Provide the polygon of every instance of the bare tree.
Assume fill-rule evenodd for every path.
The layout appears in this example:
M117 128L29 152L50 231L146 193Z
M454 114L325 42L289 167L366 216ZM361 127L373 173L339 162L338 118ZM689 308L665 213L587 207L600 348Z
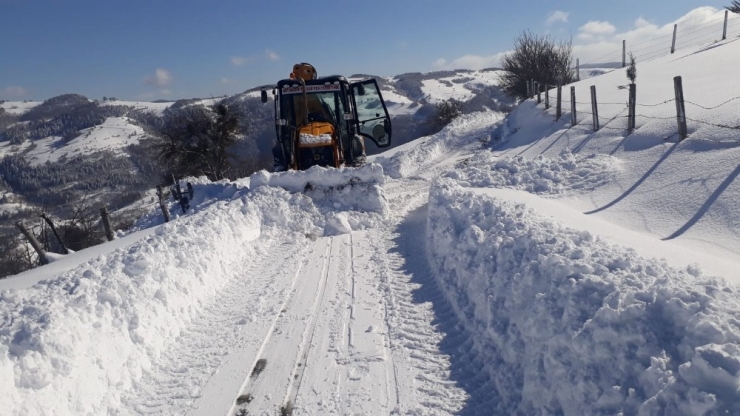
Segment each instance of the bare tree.
M433 122L436 128L441 129L447 125L462 114L462 102L452 99L444 101L440 102L435 105L436 111L432 119Z
M99 211L87 193L82 198L74 203L69 214L67 219L61 221L61 226L63 242L64 246L74 251L78 251L105 242L106 240L100 226Z
M8 276L17 274L36 266L36 260L29 249L27 245L20 240L19 234L9 234L0 236L0 279Z
M178 177L204 175L213 180L219 180L225 178L231 169L229 148L236 143L238 136L239 118L227 105L220 104L211 108L195 105L186 106L172 111L168 114L163 127L155 136L153 148L158 158L168 166L170 171Z
M740 0L733 0L731 6L726 6L726 9L734 13L740 13Z
M501 79L501 87L509 95L516 98L526 98L527 90L527 82L533 80L541 84L558 85L564 85L572 82L576 79L572 64L572 44L571 40L558 43L548 35L536 35L527 30L522 32L515 40L513 50L502 57L502 66L505 71Z

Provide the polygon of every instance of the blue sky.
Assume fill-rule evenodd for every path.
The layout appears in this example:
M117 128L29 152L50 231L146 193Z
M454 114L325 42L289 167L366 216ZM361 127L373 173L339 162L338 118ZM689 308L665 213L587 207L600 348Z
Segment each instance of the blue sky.
M731 1L714 1L577 0L567 1L539 0L513 1L473 0L444 1L432 0L319 1L312 2L259 0L245 1L122 1L42 1L0 0L0 99L13 100L30 99L41 100L70 91L99 99L105 96L144 100L204 97L231 94L287 77L294 62L306 61L315 65L320 75L365 73L387 76L408 72L427 72L442 69L493 66L523 29L564 39L572 37L583 59L608 50L620 35L648 36L664 34L667 27L701 5L721 9ZM317 4L311 9L305 4Z

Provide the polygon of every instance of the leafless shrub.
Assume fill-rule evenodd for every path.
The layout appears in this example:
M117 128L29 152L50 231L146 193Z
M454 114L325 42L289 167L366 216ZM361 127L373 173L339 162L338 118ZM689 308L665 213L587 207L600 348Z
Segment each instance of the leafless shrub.
M502 60L504 72L502 76L502 87L510 96L521 99L526 98L527 92L527 83L531 80L551 85L564 85L575 81L575 74L572 68L572 44L571 40L558 43L548 35L536 35L528 31L523 31L515 41L513 51L506 54Z

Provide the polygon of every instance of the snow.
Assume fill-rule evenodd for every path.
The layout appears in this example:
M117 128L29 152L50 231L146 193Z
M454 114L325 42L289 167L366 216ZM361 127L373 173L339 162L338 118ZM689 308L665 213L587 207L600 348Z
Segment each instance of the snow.
M500 72L493 70L486 71L480 70L458 73L453 76L436 79L422 80L422 91L429 102L434 103L447 100L452 99L464 102L474 97L473 90L478 89L482 87L499 85L500 81L499 78Z
M396 90L386 87L381 89L381 94L386 105L388 111L391 116L410 114L414 114L418 108L418 104L403 95L399 94Z
M20 203L3 203L0 207L0 214L10 214L18 211L24 208L24 204ZM7 193L8 196L13 194Z
M324 145L331 144L332 140L332 136L329 134L323 134L315 135L311 134L301 133L299 137L300 143L306 145Z
M7 113L17 115L21 115L29 111L33 108L43 103L42 101L25 101L27 102L19 101L7 101L1 104L0 103L0 108L4 108Z
M129 234L119 232L115 241L58 258L52 264L0 281L0 396L4 412L13 415L129 414L196 415L274 414L292 407L294 414L524 414L561 415L666 414L707 415L739 413L740 323L740 223L736 128L740 101L721 79L733 79L740 43L731 40L638 64L638 111L636 131L626 132L624 71L617 70L573 84L579 97L587 97L589 86L597 85L602 130L592 131L588 98L577 98L578 125L570 126L569 102L561 119L530 99L508 115L487 111L462 116L438 133L371 157L366 167L257 174L232 182L191 178L195 194L187 213L169 204L172 220L165 224L155 205ZM672 77L683 75L690 135L686 141L677 141Z
M61 136L53 136L33 141L34 145L25 153L26 159L31 165L36 166L49 162L56 162L64 158L69 158L80 155L86 155L106 150L111 151L115 154L123 155L123 149L131 145L138 144L145 134L144 130L126 117L109 117L102 124L80 131L78 136L66 143Z
M494 414L533 414L543 409L566 414L679 414L702 414L711 409L737 409L738 398L736 372L739 361L740 331L734 323L740 316L736 306L740 300L737 289L721 279L696 277L696 268L676 269L665 262L641 257L650 254L613 245L582 228L567 228L522 204L495 197L478 198L448 178L437 181L430 192L428 252L439 282L468 332L479 334L480 354L495 385L510 387L512 391L498 392L500 400Z

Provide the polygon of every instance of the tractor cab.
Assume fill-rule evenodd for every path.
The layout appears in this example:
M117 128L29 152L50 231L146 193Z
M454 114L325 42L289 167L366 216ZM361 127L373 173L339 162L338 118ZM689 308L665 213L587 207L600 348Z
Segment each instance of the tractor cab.
M274 153L276 160L276 170L292 169L303 170L315 165L336 167L361 165L365 158L365 139L372 140L380 149L391 145L391 124L389 115L376 81L372 79L351 83L342 76L317 77L314 68L308 64L296 64L290 78L279 81L273 90L277 143ZM267 102L267 91L262 89L262 103Z

